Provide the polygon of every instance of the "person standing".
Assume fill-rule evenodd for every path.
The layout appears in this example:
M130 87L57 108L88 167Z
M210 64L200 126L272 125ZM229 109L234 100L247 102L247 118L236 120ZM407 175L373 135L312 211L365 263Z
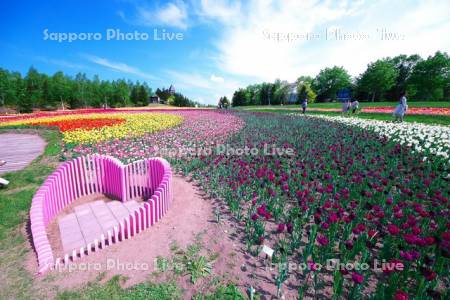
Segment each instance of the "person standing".
M399 103L396 107L393 113L394 118L395 116L394 122L399 121L399 122L403 122L403 119L408 107L407 104L407 102L406 93L402 91L401 96Z
M307 106L308 105L307 98L306 98L302 101L301 105L302 109L302 113L305 114Z
M359 107L359 103L355 98L355 100L351 102L352 113L355 114L353 113L357 113L356 112Z
M345 100L343 103L343 106L342 111L344 114L348 112L350 108L350 104L349 100Z

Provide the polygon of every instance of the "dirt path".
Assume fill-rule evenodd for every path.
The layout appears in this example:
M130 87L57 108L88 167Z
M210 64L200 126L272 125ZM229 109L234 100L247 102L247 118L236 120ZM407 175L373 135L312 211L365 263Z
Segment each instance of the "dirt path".
M265 269L261 258L255 258L245 254L245 247L242 241L243 233L236 221L226 211L225 207L220 201L207 199L201 190L181 176L173 176L174 202L168 212L157 224L129 240L110 246L105 249L78 260L71 265L72 270L64 269L51 271L44 275L35 276L34 284L35 290L53 299L58 291L79 288L101 276L103 283L118 273L129 278L123 286L127 287L148 280L159 282L168 280L167 275L157 276L151 276L156 269L155 264L157 257L171 258L174 254L170 247L176 244L179 249L184 249L188 246L200 241L202 245L202 255L216 257L213 262L212 275L199 281L194 285L190 283L189 276L179 276L175 278L178 286L183 289L183 299L191 299L195 293L207 291L214 277L224 283L232 281L244 292L252 285L260 293L262 299L271 299L277 293L274 284L274 273ZM30 249L25 262L26 268L31 274L37 270L35 254L28 245ZM216 208L222 210L222 219L219 225L215 220L214 213ZM296 294L296 287L292 286L288 290L289 299Z
M20 170L24 168L35 159L44 152L46 143L40 136L32 134L1 133L0 136L0 160L4 160L8 163L0 168L0 174Z

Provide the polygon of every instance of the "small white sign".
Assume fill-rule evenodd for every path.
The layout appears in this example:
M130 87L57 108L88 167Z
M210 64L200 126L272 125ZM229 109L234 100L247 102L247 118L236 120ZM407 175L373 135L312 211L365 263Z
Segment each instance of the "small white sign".
M262 252L266 254L268 257L272 258L274 251L274 250L269 247L265 245L264 245L262 249Z

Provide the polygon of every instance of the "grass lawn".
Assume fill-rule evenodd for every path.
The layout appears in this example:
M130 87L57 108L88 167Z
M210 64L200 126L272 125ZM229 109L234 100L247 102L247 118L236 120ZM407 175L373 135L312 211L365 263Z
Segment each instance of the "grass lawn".
M433 124L449 126L450 124L450 116L432 115L406 115L404 119L405 122L415 122L427 124ZM349 114L348 116L356 117L360 118L377 120L388 121L394 120L391 114L377 113L359 113L357 114ZM247 109L246 111L260 112L283 113L292 113L296 111L285 109L266 109L256 108L254 109ZM307 115L319 115L338 116L342 116L342 113L338 112L307 111ZM300 110L297 111L300 112Z
M300 105L286 105L284 106L247 106L234 108L237 110L246 111L261 112L284 113L300 112ZM436 115L410 115L406 114L404 121L407 122L415 122L427 124L433 124L450 126L450 116ZM389 113L360 113L356 114L350 114L348 115L360 118L387 121L393 121L393 116ZM408 102L409 107L450 107L450 102ZM318 103L309 105L308 108L340 108L343 106L339 103ZM306 114L313 115L343 116L341 112L317 111L308 110ZM389 105L394 107L396 103L388 102L374 102L378 106L385 106ZM373 103L363 103L359 106L368 107Z
M46 178L57 166L59 162L59 154L61 150L60 141L60 134L54 130L36 130L26 129L23 131L28 133L32 131L41 135L48 143L43 155L40 156L27 167L22 170L5 174L1 176L10 181L8 186L0 189L0 267L2 271L0 277L2 284L0 291L0 299L29 299L40 294L34 290L32 276L23 268L23 262L28 249L23 233L23 226L28 218L29 209L33 195ZM6 132L9 130L0 130L0 133ZM13 132L19 132L22 130L16 130Z
M437 102L427 102L423 101L419 102L408 101L408 105L410 108L417 107L429 107L446 108L450 108L450 102L443 102L445 101ZM235 109L242 110L267 109L299 109L300 105L286 105L282 106L278 105L270 106L248 106L238 107ZM398 100L394 102L360 102L360 108L371 107L390 107L394 108L397 104ZM336 102L330 103L312 103L308 104L308 108L333 108L342 109L342 103Z

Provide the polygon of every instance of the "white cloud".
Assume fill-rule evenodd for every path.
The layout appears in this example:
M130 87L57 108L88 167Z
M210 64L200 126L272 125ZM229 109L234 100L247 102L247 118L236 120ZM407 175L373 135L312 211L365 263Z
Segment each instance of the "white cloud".
M181 72L173 70L166 70L165 73L170 76L170 81L178 90L182 90L182 93L194 100L206 104L217 103L218 99L223 96L231 97L234 91L240 86L240 82L230 78L225 78L215 75L207 76L197 73Z
M156 13L156 17L160 23L166 25L171 25L183 29L187 29L187 16L186 7L183 2L177 2L177 4L173 3L168 3L165 7L161 9Z
M150 7L146 5L142 5L140 4L135 6L136 12L136 16L132 19L127 18L125 14L121 11L118 12L118 14L125 22L130 23L134 23L147 26L161 25L166 26L173 27L185 30L188 26L188 11L187 6L184 2L180 0L175 0L177 1L170 2L160 7Z
M207 43L212 43L191 52L185 55L191 60L204 59L203 53L208 52L208 72L201 70L196 73L171 70L166 72L174 81L176 85L186 89L186 95L195 96L209 103L215 103L218 95L231 97L234 90L247 84L264 81L272 81L277 78L293 81L300 75L309 75L314 76L323 68L336 65L345 67L354 77L366 69L368 63L383 57L401 54L418 54L425 57L439 50L450 52L450 19L448 15L450 4L449 0L417 0L411 1L389 0L372 1L368 0L347 1L293 0L254 0L242 1L220 0L192 0L184 2L180 0L173 0L168 3L152 9L136 5L138 22L148 25L162 24L183 29L207 26L218 32L216 36L207 36ZM313 33L322 35L317 39L291 42L268 40L264 33L289 33L302 34ZM340 29L344 32L370 34L370 38L362 41L354 40L341 40L335 41L325 40L325 32L333 28ZM404 41L381 41L377 29L382 28L405 35ZM124 19L124 13L118 13Z
M210 1L201 1L199 15L210 20L214 20L220 24L222 32L215 43L218 52L217 67L230 75L245 76L253 81L272 80L279 78L292 81L300 75L316 75L321 68L335 65L344 66L353 75L357 75L364 70L368 63L382 57L393 56L403 53L409 54L416 53L426 57L438 50L448 51L450 47L450 19L447 14L450 9L450 1L418 1L414 3L401 1L379 1L375 2L353 1L340 1L342 2L308 0L304 1L289 0L283 1L253 0L243 4L221 1L215 5ZM325 31L331 27L340 28L345 32L353 33L358 32L370 34L370 39L363 41L350 40L346 41L335 41L325 40ZM293 42L278 42L265 38L264 33L318 33L323 36L317 40L305 40ZM376 28L385 28L390 31L405 34L405 39L400 41L380 41ZM240 13L235 9L240 7Z
M194 4L196 7L196 14L201 17L207 19L218 19L222 21L226 22L235 17L238 16L241 9L241 5L240 1L215 0L200 0L199 3Z
M210 77L210 79L211 81L220 83L224 82L224 78L219 76L214 75L213 73Z
M198 74L192 73L186 73L173 70L166 70L166 72L175 83L177 85L183 87L191 88L194 87L194 88L209 89L211 88L211 82L206 78Z
M131 74L142 78L148 80L158 80L158 78L150 74L148 74L138 69L139 68L132 67L124 63L120 62L114 62L104 58L92 55L87 54L83 56L95 64L103 66L115 71Z

